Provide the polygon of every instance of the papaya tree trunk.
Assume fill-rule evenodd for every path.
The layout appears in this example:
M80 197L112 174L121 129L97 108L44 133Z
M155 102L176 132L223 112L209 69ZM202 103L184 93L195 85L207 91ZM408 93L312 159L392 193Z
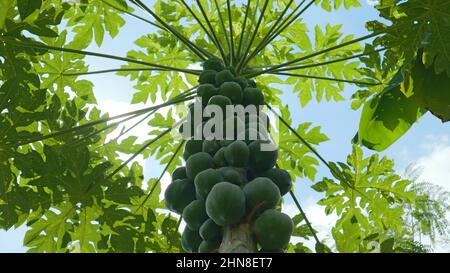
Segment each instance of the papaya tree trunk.
M224 232L223 239L222 243L219 249L219 253L253 253L257 252L256 245L253 235L250 228L249 224L245 223L235 226L229 226L224 228Z

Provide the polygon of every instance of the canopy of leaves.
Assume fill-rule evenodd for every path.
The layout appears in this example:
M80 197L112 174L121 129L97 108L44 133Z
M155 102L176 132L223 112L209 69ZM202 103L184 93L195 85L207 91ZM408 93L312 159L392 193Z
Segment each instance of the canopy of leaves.
M384 150L402 136L426 111L417 103L403 94L400 90L400 86L405 78L400 71L392 80L389 85L384 91L366 103L362 111L359 129L357 136L359 142L368 148L380 151Z
M355 97L356 107L372 96L382 92L395 72L397 64L392 56L412 55L388 35L376 42L399 50L389 50L384 61L369 44L364 48L358 43L372 36L359 39L342 33L341 25L306 27L300 16L310 8L319 6L327 10L361 6L358 0L322 0L312 1L266 0L248 5L242 1L231 5L229 12L212 12L227 9L226 1L157 1L149 8L141 1L108 0L58 1L0 0L0 228L5 230L24 225L28 228L23 242L30 252L180 252L179 220L166 212L163 202L159 199L161 178L144 178L142 166L132 161L139 154L145 159L151 156L167 166L164 171L170 172L182 162L179 150L183 142L168 133L180 120L182 116L173 105L190 99L188 89L197 84L198 67L203 59L215 56L236 67L242 75L255 79L270 105L284 105L280 99L282 92L275 84L292 86L303 107L313 98L340 101L346 83L365 87ZM384 248L391 251L405 233L400 217L404 214L400 204L413 204L414 193L407 188L408 182L393 174L391 161L374 156L363 159L361 150L356 145L346 164L328 165L340 183L327 178L313 187L327 196L321 202L329 213L335 211L341 218L332 231L339 251L365 251L371 248L365 242L375 236ZM328 163L313 148L328 139L319 128L308 122L293 126L288 107L281 107L279 132L280 154L279 166L288 169L294 177L315 180L319 162ZM167 103L117 117L110 117L97 109L93 83L78 76L114 71L136 83L132 103L154 104L161 99ZM134 41L138 49L130 50L125 58L84 50L93 43L101 47L106 34L115 38L129 15L156 30ZM109 134L125 120L137 120L136 125L145 121L151 128L146 141L139 144L136 136L126 136L131 128L123 128L119 136L111 139ZM86 55L123 61L124 66L106 71L90 71L84 60ZM295 217L295 236L307 239L318 239L302 213ZM425 47L426 55L436 59L436 71L448 71L442 61L443 45L432 36L433 46ZM299 242L289 247L289 252L312 252ZM329 252L329 248L317 241L315 252ZM390 27L373 23L373 28L393 32ZM135 14L134 9L138 9L150 16L144 18ZM432 26L446 26L446 19L440 19ZM170 109L163 113L158 112L163 106Z
M125 167L113 178L108 174L123 164L118 152L129 154L134 152L135 138L105 141L107 134L114 128L105 128L106 121L92 127L25 145L17 146L12 143L35 138L105 118L96 107L89 106L96 103L92 82L62 75L69 72L86 72L87 68L80 54L22 48L1 43L0 52L4 59L0 64L2 79L0 90L0 132L0 168L2 174L0 180L0 228L7 229L25 224L29 227L24 239L24 245L32 252L146 252L150 251L175 252L180 250L177 219L165 214L157 213L156 209L165 207L157 198L151 198L144 206L137 210L147 193L142 189L143 180L142 167L135 163ZM18 9L0 9L7 15L3 17L4 25L1 36L30 41L23 33L27 30L40 37L40 41L50 46L67 46L81 49L91 44L92 32L100 45L103 38L104 28L114 36L121 25L117 12L108 15L101 1L94 2L87 9L79 6L60 5L59 1L46 1L37 6L21 5L22 1L17 1ZM72 32L79 33L69 42L66 29L59 33L55 26L60 24L63 17L70 19L67 25L76 24ZM165 156L170 156L170 146L166 146ZM105 14L96 14L101 6ZM17 20L10 20L18 14L22 17ZM148 183L155 183L153 178Z
M357 91L353 96L352 108L357 109L365 102L365 106L361 118L359 135L362 140L362 144L371 149L384 150L404 134L420 117L427 110L443 121L448 121L450 100L446 87L449 83L450 63L449 33L450 25L450 1L432 0L421 1L417 0L409 1L381 1L377 7L380 12L380 16L388 20L389 24L378 21L372 21L367 24L368 29L379 35L374 42L375 47L380 45L387 49L382 60L377 54L360 60L373 69L362 68L362 75L377 80L381 85ZM389 111L385 111L384 116L374 110L384 101L391 92L395 95L389 102ZM395 80L394 73L404 75L403 79L397 78L396 87L391 86L391 80ZM408 98L401 96L397 89L400 89ZM392 125L387 125L388 119L393 121ZM370 101L365 101L372 96ZM372 50L372 46L367 46Z
M426 68L424 64L423 64L419 55L416 63L409 74L407 78L401 87L403 92L409 99L414 101L422 107L428 110L441 119L443 122L450 121L450 95L448 83L450 82L450 77L443 73L438 75L434 67Z
M391 24L387 25L377 21L369 22L368 26L371 30L379 32L385 32L386 34L377 39L376 43L388 47L390 51L407 64L413 64L418 50L423 48L424 54L423 63L428 67L433 66L437 74L446 73L450 76L450 0L414 0L404 1L396 0L392 1L388 1L380 1L378 8L382 17L388 20Z
M403 179L393 171L394 162L384 157L380 159L377 154L364 158L362 150L357 146L353 146L353 153L347 157L347 163L338 162L332 165L344 174L345 182L336 176L337 181L327 178L313 185L312 188L319 192L323 192L326 196L318 203L324 206L327 214L335 213L339 218L332 230L333 237L336 243L337 250L344 252L369 252L373 250L371 245L375 242L382 243L393 236L401 237L407 233L402 220L404 204L413 204L415 200L415 193L408 188L411 181Z

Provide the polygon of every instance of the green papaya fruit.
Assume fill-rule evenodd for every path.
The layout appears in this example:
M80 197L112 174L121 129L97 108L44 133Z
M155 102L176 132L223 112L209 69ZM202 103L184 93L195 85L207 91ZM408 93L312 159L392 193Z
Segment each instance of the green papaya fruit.
M176 180L169 184L165 192L165 199L166 207L170 210L176 213L181 214L186 206L190 204L194 199L195 201L195 196L196 192L194 184L190 179L182 179L180 180Z
M243 189L246 199L246 205L247 211L258 214L268 209L274 209L280 200L280 192L277 186L268 178L262 177L258 177L245 185Z
M199 246L198 251L198 253L210 253L217 252L220 246L221 242L222 241L203 241L202 242Z
M195 200L185 207L182 213L182 217L186 223L189 229L194 230L199 230L200 226L208 219L206 212L204 201L199 200Z
M232 105L232 101L227 97L222 95L216 95L212 97L211 97L209 101L208 100L208 105L216 105L220 107L222 109L223 113L225 113L227 104L228 105Z
M256 88L250 88L248 87L244 89L243 94L243 102L242 100L243 105L247 106L248 105L254 105L258 107L259 106L264 105L264 96L260 90Z
M263 177L266 177L271 179L278 187L282 196L289 192L292 186L292 179L290 175L287 171L282 169L275 168L267 171L260 175Z
M256 178L259 177L259 173L258 173L250 168L248 168L246 174L247 174L246 179L247 177L247 181L251 181Z
M172 173L172 181L179 180L179 179L183 179L187 178L186 169L185 167L177 167Z
M224 182L224 178L220 171L219 171L215 169L206 169L195 176L194 182L196 190L197 196L201 197L202 198L206 198L209 193L213 187L215 185L220 182Z
M226 69L217 73L215 78L216 84L217 86L221 86L223 83L228 82L233 82L235 77L231 71L227 69Z
M208 153L213 156L216 154L216 153L221 147L218 142L219 141L213 140L204 140L203 142L202 151Z
M246 183L247 182L246 178L247 174L246 175L246 170L242 168L226 167L221 167L223 168L219 168L219 170L222 175L224 179L224 181L231 183L235 185L240 186Z
M203 148L203 141L201 140L190 140L186 141L184 150L183 155L184 160L187 161L191 156L200 152L202 152Z
M235 78L235 82L236 82L241 86L242 90L243 90L248 87L248 83L247 79L241 76L239 76Z
M255 221L253 226L253 230L257 241L260 246L264 249L282 249L286 248L289 243L294 228L294 224L289 216L283 213L277 211L273 209L269 209L262 213Z
M249 162L249 167L258 173L264 172L274 167L276 163L278 156L278 150L273 144L268 141L256 140L248 145L250 153Z
M197 95L202 98L202 103L203 105L207 105L208 102L213 96L218 95L218 90L214 85L210 84L201 84L197 89Z
M187 227L186 227L183 232L181 238L181 245L184 251L190 253L196 253L202 241L203 241L198 232L199 231L195 231L191 230Z
M198 80L200 84L216 84L216 80L217 72L214 70L204 70L200 75Z
M207 214L217 225L222 226L237 224L244 217L245 213L245 196L241 188L228 182L220 182L213 187L208 196L206 200L206 208Z
M186 171L188 178L193 179L195 178L197 174L207 169L215 167L214 166L214 164L213 159L210 154L204 152L200 152L190 156L186 162Z
M218 225L211 219L207 219L202 225L199 230L199 233L203 240L208 241L217 241L217 240L221 241L223 235L223 231L222 227Z
M235 167L244 167L248 164L249 156L249 149L246 143L242 141L238 140L232 143L225 148L225 154L224 152L225 158L226 160L229 165Z
M219 94L227 97L235 104L239 104L241 103L243 98L243 94L241 86L238 83L234 82L224 82L224 83L220 85L219 92Z
M220 146L222 147L226 147L228 146L236 140L230 140L222 139L224 140L220 140L218 141Z
M225 151L225 147L221 147L216 153L213 157L213 160L216 167L222 167L227 166L228 163L227 162L225 158L224 151Z

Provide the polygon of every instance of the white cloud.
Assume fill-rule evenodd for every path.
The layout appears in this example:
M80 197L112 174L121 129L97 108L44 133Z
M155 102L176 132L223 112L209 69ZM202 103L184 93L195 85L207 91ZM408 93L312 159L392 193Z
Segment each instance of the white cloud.
M426 142L418 147L424 150L426 154L417 160L416 165L421 168L422 171L419 178L419 181L424 181L441 186L446 190L450 192L450 139L449 135L432 136L426 136ZM450 252L450 243L448 238L440 238L438 237L434 245L434 252ZM447 213L447 218L450 222L450 213ZM425 243L432 243L426 239Z
M334 244L331 233L332 228L338 219L337 215L334 213L330 215L326 215L325 212L324 207L317 204L317 200L310 198L305 201L306 205L303 206L303 209L308 219L313 227L317 232L318 238L328 246L333 248ZM282 206L282 211L292 217L300 213L298 209L292 202L287 202ZM293 238L292 243L302 242L308 247L314 250L315 244L314 240L307 241L297 238Z
M441 186L446 189L450 191L450 143L448 135L444 135L440 136L426 136L426 143L420 146L423 149L428 153L417 160L417 165L423 169L420 178L421 180Z
M378 0L367 0L367 4L371 6L375 6L380 4L380 1Z
M440 135L425 135L425 140L424 142L420 144L420 147L425 150L431 150L436 147L441 146L448 146L450 143L450 135L442 134Z
M305 208L305 213L312 224L313 228L317 230L317 235L319 239L325 243L330 247L334 248L334 241L331 234L331 230L337 221L338 217L334 212L329 215L326 214L323 206L317 205L317 201L311 198L307 200Z

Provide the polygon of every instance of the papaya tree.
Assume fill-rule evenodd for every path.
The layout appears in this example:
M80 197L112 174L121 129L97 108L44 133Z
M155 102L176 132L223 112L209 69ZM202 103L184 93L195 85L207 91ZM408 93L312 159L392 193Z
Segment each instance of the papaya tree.
M0 229L27 226L24 243L30 252L315 252L372 252L376 244L382 252L427 251L415 239L405 222L415 208L418 195L412 182L395 173L393 161L376 153L364 158L363 147L381 152L397 141L427 110L444 122L450 120L450 47L450 0L380 1L374 8L380 12L380 20L366 23L368 34L360 37L344 34L339 25L314 26L314 38L301 18L312 9L321 8L331 12L339 8L356 9L362 5L359 0L175 0L171 1L115 0L0 0ZM363 107L358 132L350 145L353 149L346 162L329 162L317 147L329 138L309 123L294 124L280 85L292 89L303 107L315 97L318 102L343 100L342 92L351 84L359 88L352 96L352 109ZM99 110L90 76L101 74L125 77L136 83L132 103L146 103L144 108L113 116ZM319 202L327 214L336 213L338 219L332 229L333 245L327 245L318 235L300 203L293 186L300 179L311 179L313 189L324 196ZM118 56L102 51L87 50L91 44L102 46L105 35L116 37L127 20L136 20L153 30L136 40L137 49L130 49L126 56ZM143 176L143 167L134 160L140 156L156 158L165 168L150 179ZM86 56L122 62L122 66L90 71ZM152 128L142 144L129 131L145 122ZM292 218L280 211L286 196L291 197L299 213ZM328 169L331 177L316 181L315 175L320 163ZM171 182L163 193L160 182L166 173L171 173ZM227 109L257 109L254 113L241 116ZM133 124L111 139L111 134L125 122ZM227 114L218 119L206 109L221 110ZM313 242L314 250L295 240L301 238Z

